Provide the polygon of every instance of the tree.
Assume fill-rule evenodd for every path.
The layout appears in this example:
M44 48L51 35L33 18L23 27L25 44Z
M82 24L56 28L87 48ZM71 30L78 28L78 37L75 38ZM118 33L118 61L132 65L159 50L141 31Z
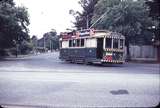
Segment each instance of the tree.
M147 32L149 32L147 28L153 25L153 23L150 17L149 16L149 12L146 5L145 5L144 1L140 0L139 1L125 0L101 0L96 4L94 14L92 18L92 23L94 23L99 17L103 15L103 18L93 27L100 29L107 29L113 31L118 32L124 35L126 39L127 54L127 58L129 61L130 57L129 46L130 43L134 44L138 44L137 43L139 39L150 38L151 36L150 34L148 37L144 35ZM142 39L141 41L143 41Z
M33 35L31 39L32 43L34 47L37 47L37 43L38 39L36 35Z
M150 15L155 22L156 22L157 26L153 26L151 29L151 30L155 35L153 39L153 42L154 44L157 48L157 55L160 55L160 4L159 0L151 0L153 1L147 0L146 3L149 7L150 9ZM160 63L160 56L158 56L158 60Z
M16 4L12 1L14 0L0 0L1 3L7 3L13 6Z
M20 53L23 54L29 54L29 52L33 50L33 46L31 42L26 40L24 40L20 43L22 44L19 46Z
M149 13L150 11L150 15L152 18L157 24L153 29L153 27L151 28L153 33L155 34L155 38L154 36L153 40L155 44L156 45L160 47L160 4L159 0L147 0L146 3L149 7L150 8Z
M33 46L33 51L37 52L38 43L38 39L36 35L33 35L31 39L31 42Z
M29 18L27 10L25 7L16 7L13 1L14 0L1 0L0 3L0 49L1 51L7 48L11 48L17 46L18 43L20 45L23 40L25 40L29 42L30 38L28 34L28 30L27 27L29 24Z
M29 21L29 17L27 9L24 7L17 7L16 9L16 13L17 21L21 24L19 25L23 28L21 29L26 31L24 32L28 34L29 31L27 27L30 23Z
M55 49L59 49L59 36L58 38L57 33L55 29L52 29L50 32L44 33L43 38L42 38L38 40L38 47L42 47L46 48L50 50Z
M91 19L93 15L94 7L98 0L80 0L79 3L83 9L83 12L82 13L78 11L70 10L70 12L69 13L73 15L75 18L76 22L73 22L76 28L79 29L84 29L89 28L89 27L91 24Z

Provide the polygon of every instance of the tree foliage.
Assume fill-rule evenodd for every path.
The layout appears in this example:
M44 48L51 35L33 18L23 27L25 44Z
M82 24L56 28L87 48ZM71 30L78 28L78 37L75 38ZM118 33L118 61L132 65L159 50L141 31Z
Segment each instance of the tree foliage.
M34 48L36 48L38 44L38 39L36 35L33 35L31 39L32 44Z
M24 40L29 41L29 38L27 26L29 25L29 17L27 9L24 7L16 7L13 1L14 0L1 0L0 3L0 49L2 50L6 48L10 48L15 46L17 44L22 44Z
M83 9L83 11L82 12L71 10L70 9L70 14L72 14L75 18L76 22L74 22L75 27L78 29L85 29L91 25L91 19L93 15L94 9L94 7L98 0L80 0L79 3Z
M43 37L45 40L47 49L51 50L54 49L58 49L59 47L59 37L58 39L56 30L52 29L51 31L44 34Z
M158 0L147 0L146 3L149 7L150 15L152 18L157 24L158 25L154 27L156 28L152 28L152 32L155 34L155 38L154 36L153 40L155 44L155 45L160 46L160 1Z
M143 0L133 1L135 0L99 0L99 1L96 5L94 10L94 14L92 18L92 23L94 23L99 17L103 15L103 18L97 23L96 23L94 27L100 29L105 29L121 33L126 37L126 41L127 51L128 57L129 55L129 45L130 43L135 44L147 44L151 43L152 35L152 33L147 29L153 25L153 22L149 15L148 7L147 6Z
M44 34L42 38L38 40L38 42L37 46L40 47L44 47L50 50L55 49L59 49L59 36L58 38L57 33L55 29L53 29L49 32L44 33Z
M99 21L95 26L96 28L103 29L108 29L114 31L119 32L126 36L126 37L128 40L126 41L134 41L135 37L135 36L139 36L143 35L144 30L145 30L149 29L147 28L153 25L153 23L150 17L148 17L149 15L149 13L146 6L143 1L137 1L127 0L123 1L117 0L100 0L96 6L96 8L94 12L94 16L93 17L92 22L95 22L101 15L105 13L104 18ZM133 39L133 40L130 39L134 38ZM134 43L136 43L135 41Z

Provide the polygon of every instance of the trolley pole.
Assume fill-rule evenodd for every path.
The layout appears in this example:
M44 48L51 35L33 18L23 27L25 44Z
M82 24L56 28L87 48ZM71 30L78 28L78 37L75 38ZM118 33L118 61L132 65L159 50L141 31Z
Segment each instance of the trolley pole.
M97 23L102 19L106 16L105 15L109 12L109 10L107 11L98 18L89 28L90 29Z
M86 21L86 27L88 30L89 26L89 21L88 16L87 14Z

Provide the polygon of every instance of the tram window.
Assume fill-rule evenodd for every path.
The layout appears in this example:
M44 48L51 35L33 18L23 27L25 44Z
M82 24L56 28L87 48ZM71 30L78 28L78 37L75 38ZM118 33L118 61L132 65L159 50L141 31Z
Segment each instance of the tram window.
M60 41L59 46L60 44L60 48L62 48L62 41Z
M112 43L112 39L110 38L106 38L106 43L105 47L107 48L111 48Z
M113 48L118 48L118 41L120 40L116 39L113 39Z
M69 47L72 47L72 40L69 40Z
M78 48L80 45L80 39L78 39L76 40L77 44L76 44Z
M120 49L123 49L123 41L124 40L120 39Z
M84 39L81 39L81 47L85 46L84 45Z
M77 46L76 45L76 40L73 40L73 47Z

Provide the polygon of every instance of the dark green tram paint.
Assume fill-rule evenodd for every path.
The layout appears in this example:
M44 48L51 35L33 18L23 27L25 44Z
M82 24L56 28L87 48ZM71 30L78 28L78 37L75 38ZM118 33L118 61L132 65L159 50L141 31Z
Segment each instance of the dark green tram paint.
M94 48L73 48L67 49L68 48L64 49L61 49L60 52L60 59L68 61L83 60L83 61L92 59L96 59L96 50L98 49Z

